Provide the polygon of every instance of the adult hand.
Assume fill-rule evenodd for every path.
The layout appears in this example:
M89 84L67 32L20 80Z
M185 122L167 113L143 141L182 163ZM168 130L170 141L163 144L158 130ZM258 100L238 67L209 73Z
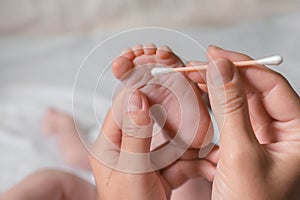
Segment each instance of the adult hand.
M126 199L137 200L170 199L172 189L181 185L190 178L200 176L204 176L211 181L214 175L215 165L206 160L198 158L198 150L189 149L181 158L171 165L158 171L151 170L153 164L149 156L152 132L152 122L149 111L149 104L145 95L138 91L136 91L130 94L121 93L113 105L122 109L114 109L116 113L112 113L112 108L108 113L100 134L90 154L90 162L94 175L100 199ZM118 119L121 119L121 125L119 124Z
M221 134L220 138L219 159L213 184L212 199L292 199L299 199L300 169L300 102L299 98L285 79L279 74L263 66L250 66L237 69L232 63L234 61L251 60L248 56L238 53L227 51L213 46L208 49L207 56L209 60L208 68L206 74L195 72L188 74L190 78L199 84L200 88L208 92L212 109L218 125Z

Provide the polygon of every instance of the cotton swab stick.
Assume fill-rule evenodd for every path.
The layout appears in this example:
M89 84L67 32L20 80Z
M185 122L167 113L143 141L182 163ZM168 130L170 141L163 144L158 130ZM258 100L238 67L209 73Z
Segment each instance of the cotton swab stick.
M234 65L240 67L244 66L257 65L279 65L282 63L283 59L281 56L275 55L276 56L267 57L256 60L242 61L237 62L233 62ZM184 72L193 71L206 70L207 68L207 64L205 64L201 65L192 67L170 68L162 67L157 67L152 69L151 72L152 75L155 76L167 74L174 72Z

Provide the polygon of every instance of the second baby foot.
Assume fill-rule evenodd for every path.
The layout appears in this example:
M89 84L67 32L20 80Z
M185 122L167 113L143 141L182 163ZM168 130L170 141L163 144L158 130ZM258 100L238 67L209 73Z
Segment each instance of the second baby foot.
M86 170L90 170L88 160L87 151L81 141L79 137L78 133L73 117L67 113L59 111L52 108L47 110L42 120L41 128L46 135L53 136L55 137L59 147L60 151L65 162L70 165L74 167Z

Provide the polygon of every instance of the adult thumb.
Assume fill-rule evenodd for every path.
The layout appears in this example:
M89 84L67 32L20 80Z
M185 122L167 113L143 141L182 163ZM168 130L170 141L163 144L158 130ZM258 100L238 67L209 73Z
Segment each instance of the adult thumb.
M124 108L122 128L121 150L124 150L129 152L138 153L145 153L150 152L150 149L152 133L153 124L150 115L149 104L146 96L140 91L136 90L128 94L128 95L124 103Z
M248 108L247 100L242 80L237 69L230 60L222 58L218 59L210 60L208 65L206 77L207 79L208 90L211 106L218 125L219 130L221 134L220 139L220 145L222 148L222 143L227 143L223 145L226 148L236 148L240 150L245 149L245 147L250 147L254 143L259 144L255 136L251 125Z
M120 154L118 162L118 170L125 171L131 173L143 173L153 171L150 156L150 150L153 124L150 115L149 109L149 105L147 97L137 90L127 95L125 99L123 113L122 133L120 149Z

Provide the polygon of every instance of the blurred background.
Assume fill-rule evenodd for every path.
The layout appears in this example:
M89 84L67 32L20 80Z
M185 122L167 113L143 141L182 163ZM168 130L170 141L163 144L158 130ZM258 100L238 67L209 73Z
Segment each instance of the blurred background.
M188 0L184 1L178 0L155 0L151 1L129 0L120 1L116 0L54 0L50 1L44 0L25 0L21 1L15 0L1 0L0 15L0 34L4 36L19 35L37 35L41 36L74 32L87 32L95 30L110 31L116 31L143 26L159 26L173 28L187 28L203 26L223 26L241 23L248 21L258 20L276 15L299 11L299 0L239 0L241 1L231 0L214 1L208 0Z
M205 48L210 44L219 45L224 48L243 52L255 58L276 54L284 56L284 62L277 70L287 78L298 94L300 93L300 85L299 78L300 72L299 61L300 31L300 0L224 0L220 1L210 0L155 0L149 1L141 0L23 0L0 0L0 159L0 193L10 187L30 173L40 168L51 167L68 170L88 179L90 174L73 168L64 164L54 140L50 138L45 138L41 131L41 120L46 110L50 107L72 114L72 97L74 80L81 64L92 48L109 37L122 31L134 28L150 26L168 28L183 32L194 39ZM96 123L93 115L86 111L90 104L85 98L93 91L83 86L79 91L78 105L80 122L85 129L98 129L102 125ZM110 96L104 92L96 95L99 103L109 107ZM105 69L101 64L95 64L89 71L82 83L87 85L94 70ZM179 44L176 51L180 52L180 45L186 50L186 55L195 54L195 50L186 44ZM127 43L119 43L106 48L118 50L126 47ZM109 90L116 83L108 77L103 84ZM151 42L146 35L137 35L139 41ZM106 109L97 111L98 118L103 119ZM205 59L205 52L199 52L199 59ZM99 60L105 57L99 56Z

